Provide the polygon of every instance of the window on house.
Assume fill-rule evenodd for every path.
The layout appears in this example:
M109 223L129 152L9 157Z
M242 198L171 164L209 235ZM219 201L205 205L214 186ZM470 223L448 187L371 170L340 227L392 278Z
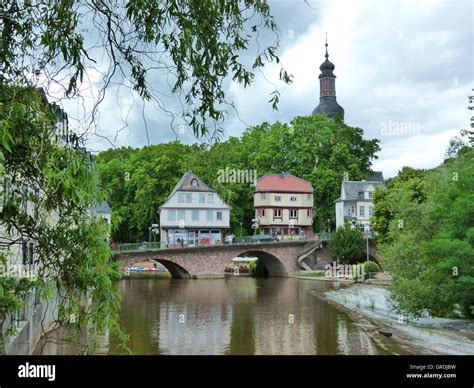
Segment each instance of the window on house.
M185 221L186 219L186 214L185 210L179 210L178 213L178 220L181 221Z
M261 192L260 197L261 200L265 200L266 198L266 193L262 193Z
M26 242L22 242L22 261L23 265L27 265L28 263L28 251L27 244Z
M186 203L192 203L192 193L186 193Z
M281 209L274 209L274 218L282 218L282 214Z
M205 195L204 193L200 193L199 196L199 203L205 203Z
M216 219L219 221L222 221L222 213L221 211L217 211L216 215Z
M10 182L8 177L4 177L3 186L4 193L3 194L3 204L5 205L7 203L10 190Z
M191 182L191 186L193 187L197 187L198 185L198 183L196 179L193 179Z
M214 201L214 199L213 194L207 194L207 203L213 203Z
M39 202L40 192L39 188L35 188L35 192L34 193L35 197L34 210L34 217L37 218L38 216L39 206Z
M359 193L359 198L362 199L364 198L364 192L359 192L358 195Z
M184 203L185 198L185 194L181 192L179 193L178 194L178 203Z
M369 206L369 216L372 216L373 214L373 206Z
M25 183L22 188L22 203L24 212L27 213L28 211L28 187Z
M262 218L266 216L266 214L265 209L259 209L259 217L263 217Z
M368 192L368 196L371 200L373 197L373 192Z
M206 212L206 219L208 222L212 222L213 220L213 211L209 210L207 211Z
M174 210L167 210L168 217L168 221L176 221L176 211Z
M361 216L365 216L365 206L360 206L359 209L359 215Z
M33 243L29 243L28 256L28 264L32 265L34 262L34 245Z
M192 221L199 221L199 211L197 210L193 210L192 213Z
M307 216L308 218L312 218L312 210L311 209L307 209Z
M298 217L298 210L294 209L290 209L290 218L295 219L299 218Z
M276 202L280 202L281 200L281 196L275 196L274 198Z
M346 209L346 213L347 211L346 215L349 216L353 216L357 215L355 213L356 209L355 206L351 205L353 206L347 206Z
M307 200L312 200L312 194L307 194Z
M291 202L296 202L297 201L297 197L295 196L291 196L290 199Z

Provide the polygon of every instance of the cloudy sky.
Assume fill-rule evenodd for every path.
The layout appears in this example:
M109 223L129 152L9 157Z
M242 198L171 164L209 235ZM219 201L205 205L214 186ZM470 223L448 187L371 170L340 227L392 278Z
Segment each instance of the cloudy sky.
M247 90L229 81L226 87L229 98L235 102L239 115L232 111L224 124L224 137L240 135L249 126L264 122L289 122L296 116L310 114L319 101L319 65L324 61L324 38L327 31L330 59L335 65L337 96L339 104L344 107L346 124L364 129L365 138L380 138L382 150L374 164L374 169L383 171L386 177L393 176L404 165L422 168L431 168L441 163L449 139L458 134L460 128L468 128L469 116L467 97L473 87L474 49L474 7L471 0L414 1L388 0L354 1L278 0L269 3L281 31L281 49L279 53L283 65L294 77L294 82L290 87L278 82L279 67L270 65L264 68L264 75L257 75L255 83ZM139 147L178 139L186 143L197 142L188 129L170 122L170 117L154 105L144 106L131 92L115 92L113 87L100 106L97 133L102 136L91 136L86 145L95 152L114 145ZM273 111L268 102L275 81L281 94L279 111ZM166 108L173 113L180 113L180 104L171 97L165 97ZM90 73L91 84L101 75ZM69 111L74 107L65 107Z

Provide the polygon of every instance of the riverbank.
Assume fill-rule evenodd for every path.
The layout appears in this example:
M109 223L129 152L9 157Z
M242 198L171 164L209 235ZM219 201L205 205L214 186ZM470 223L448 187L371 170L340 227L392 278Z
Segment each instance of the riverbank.
M390 293L386 287L366 284L354 284L334 290L329 290L313 294L317 297L343 310L353 318L361 323L375 338L382 337L378 332L380 330L392 333L391 339L399 341L417 349L417 354L474 355L474 322L466 320L457 320L428 317L410 320L397 312L390 301Z

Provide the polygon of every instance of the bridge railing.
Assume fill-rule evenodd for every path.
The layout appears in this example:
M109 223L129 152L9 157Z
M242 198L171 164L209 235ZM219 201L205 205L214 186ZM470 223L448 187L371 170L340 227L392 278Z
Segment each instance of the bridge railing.
M160 242L148 242L142 243L144 242L140 243L129 243L119 244L112 248L113 251L118 253L125 252L137 251L152 250L157 250L162 249L167 247L162 247Z
M176 248L177 249L181 248L200 247L207 247L211 244L202 244L196 243L191 245L187 244L181 245L179 243L173 244L169 244L157 242L149 242L145 241L140 243L131 243L119 244L111 248L115 253L147 251L156 251L162 249ZM260 241L255 239L255 236L244 236L236 237L233 243L224 243L219 245L225 245L268 244L276 244L282 242L293 241L326 240L330 239L330 234L319 233L314 235L310 240L302 236L295 236L290 239L276 240L264 239Z

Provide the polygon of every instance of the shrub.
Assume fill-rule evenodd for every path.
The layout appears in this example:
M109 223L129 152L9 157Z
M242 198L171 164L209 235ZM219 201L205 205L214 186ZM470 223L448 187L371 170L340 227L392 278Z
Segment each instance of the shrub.
M364 265L364 269L366 273L376 272L380 272L381 269L380 268L378 264L373 261L370 261L363 264Z

